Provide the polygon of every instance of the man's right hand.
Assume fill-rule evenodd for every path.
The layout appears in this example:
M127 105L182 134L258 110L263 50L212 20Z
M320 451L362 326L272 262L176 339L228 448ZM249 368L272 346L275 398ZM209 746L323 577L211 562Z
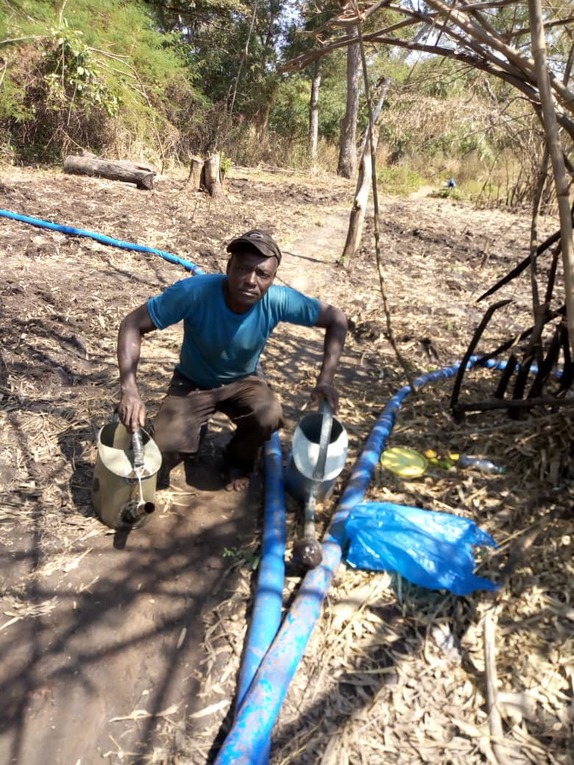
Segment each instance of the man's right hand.
M143 335L154 330L155 326L149 315L147 304L143 304L125 317L121 322L118 335L117 352L120 375L120 385L121 397L118 412L120 420L129 432L133 433L145 424L146 414L146 407L139 394L136 379L137 368L141 350L141 339Z
M118 408L118 413L120 420L129 432L133 433L145 425L146 415L146 407L140 395L136 392L130 393L123 393Z

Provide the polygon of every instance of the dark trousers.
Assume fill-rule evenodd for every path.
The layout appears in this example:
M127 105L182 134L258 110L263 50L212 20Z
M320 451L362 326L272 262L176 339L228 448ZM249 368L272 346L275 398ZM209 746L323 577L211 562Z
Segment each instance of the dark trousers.
M176 370L153 424L153 437L164 457L164 468L171 469L186 456L194 454L199 450L200 430L217 410L223 413L235 424L235 431L226 449L225 458L230 465L248 472L252 470L259 447L283 424L282 407L263 378L253 375L210 390L201 388Z

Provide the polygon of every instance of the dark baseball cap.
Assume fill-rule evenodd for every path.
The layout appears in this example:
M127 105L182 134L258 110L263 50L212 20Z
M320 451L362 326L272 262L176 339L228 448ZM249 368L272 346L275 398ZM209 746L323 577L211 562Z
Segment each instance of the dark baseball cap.
M231 241L226 248L228 252L232 253L245 246L249 246L255 249L265 257L275 257L280 264L282 255L278 246L269 233L258 229L253 229Z

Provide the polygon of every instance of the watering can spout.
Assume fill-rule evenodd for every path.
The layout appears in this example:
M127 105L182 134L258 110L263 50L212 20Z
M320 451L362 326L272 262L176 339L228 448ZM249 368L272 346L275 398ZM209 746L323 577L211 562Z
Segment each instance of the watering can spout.
M120 517L125 524L133 527L137 522L145 519L155 511L155 506L154 502L145 501L136 503L132 502L127 504L123 509Z

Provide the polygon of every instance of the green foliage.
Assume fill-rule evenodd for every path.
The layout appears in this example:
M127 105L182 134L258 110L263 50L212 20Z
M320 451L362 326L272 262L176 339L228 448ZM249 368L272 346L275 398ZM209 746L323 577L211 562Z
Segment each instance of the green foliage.
M208 94L212 103L224 103L228 110L266 127L269 115L280 81L277 71L278 52L282 31L279 14L282 5L274 0L261 1L255 6L235 2L224 3L220 0L210 8L208 3L203 2L197 13L191 11L184 16L189 26L184 24L181 29L182 38L187 42L189 51L189 65L197 72L204 93Z
M233 163L230 157L226 155L223 150L220 155L220 170L223 176L227 175L232 166Z
M16 160L51 161L81 146L103 154L113 146L116 153L135 148L145 154L145 146L151 146L162 158L166 152L177 153L188 123L177 118L187 119L191 103L199 102L189 74L176 48L154 28L152 20L140 3L117 0L79 0L63 6L65 15L58 19L52 3L22 0L1 19L1 31L7 43L3 49L5 64L3 87L0 91L0 133Z
M346 82L341 60L339 68L326 73L322 83L320 99L319 124L319 134L325 140L336 143L339 139L341 122L345 112L346 90Z
M446 187L432 192L430 196L437 198L448 199L459 201L463 199L463 195L461 191L457 188L446 188Z
M224 558L232 558L234 564L241 566L246 566L255 572L258 568L260 563L260 554L251 550L232 547L233 548L224 548L223 555Z
M270 115L269 128L281 135L289 136L293 139L303 139L308 135L309 117L309 104L311 85L309 80L299 76L293 76L284 81L278 91L273 108Z
M88 110L92 108L102 108L108 116L114 116L119 111L120 99L110 91L102 76L93 51L84 43L82 31L69 29L65 21L61 27L50 30L49 40L44 54L45 78L47 87L46 108L51 111L58 111L63 108L72 107L74 100L80 101Z
M383 193L390 195L400 195L412 193L418 190L425 182L424 178L406 165L399 165L392 167L384 167L379 169L377 175L378 182Z
M3 42L0 78L0 157L13 161L58 162L65 154L82 148L111 156L127 156L160 163L187 162L190 155L221 151L223 173L227 163L252 164L267 162L304 169L309 167L309 105L312 78L320 70L318 166L334 170L346 95L346 50L336 50L299 73L281 74L280 63L317 45L312 37L297 33L297 23L308 31L318 27L339 8L334 0L327 0L319 6L273 0L246 3L242 0L196 0L192 3L162 0L0 0L0 38ZM508 198L524 200L536 174L539 140L534 126L507 84L447 59L425 55L415 61L412 52L368 47L368 66L374 103L382 77L392 80L380 122L379 165L385 192L413 191L420 184L440 186L439 179L453 175L466 199L478 195L501 199L510 184L516 189ZM500 7L491 22L504 30L514 22L509 10ZM363 133L369 118L363 98L359 119L359 136ZM386 7L378 18L390 25L401 18ZM552 40L553 49L569 49L557 33ZM412 34L406 27L396 34Z
M0 100L0 122L7 119L13 120L16 123L21 123L33 117L33 111L31 107L25 103L21 87L12 78L4 78Z

